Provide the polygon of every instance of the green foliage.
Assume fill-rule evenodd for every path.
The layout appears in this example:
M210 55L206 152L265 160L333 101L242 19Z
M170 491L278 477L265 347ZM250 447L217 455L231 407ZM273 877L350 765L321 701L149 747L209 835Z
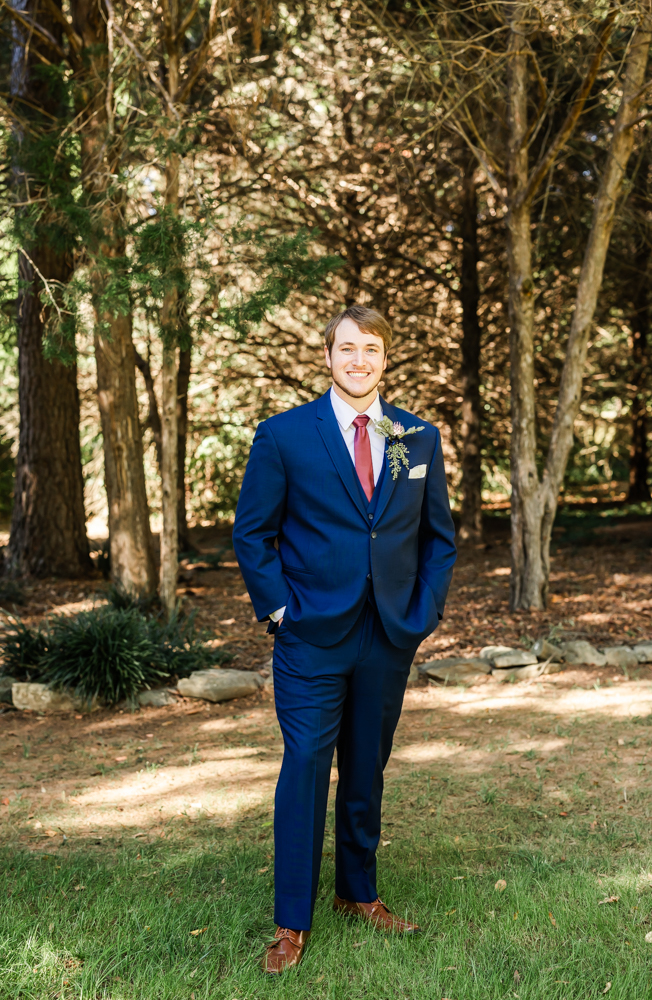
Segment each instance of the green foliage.
M90 702L96 697L111 705L126 699L133 702L138 691L162 680L169 675L161 649L152 633L149 622L135 609L117 609L109 605L89 612L83 612L74 618L59 617L51 624L51 642L41 662L42 678L56 688L72 690L75 695Z
M343 265L343 260L339 256L329 255L310 257L310 248L319 235L318 230L309 230L302 228L292 236L277 236L269 232L267 228L256 229L236 225L226 239L232 254L247 260L248 265L255 274L263 279L261 287L247 295L241 295L237 303L222 307L220 315L221 321L233 328L240 337L245 338L252 327L262 322L276 308L284 304L292 292L313 293L331 273Z
M205 644L212 637L204 630L199 630L195 627L196 609L184 618L178 611L166 622L162 619L154 619L151 623L151 628L154 634L164 661L170 674L179 677L188 676L192 671L230 660L233 656L219 649L212 649Z
M110 706L124 699L133 701L139 691L174 676L186 676L194 670L230 659L230 655L205 645L211 635L195 627L195 613L184 618L177 614L167 622L157 617L146 617L136 604L114 590L111 595L115 602L70 618L61 616L52 620L48 629L30 628L17 618L10 619L11 625L0 636L0 647L4 660L4 673L27 679L37 676L54 687L70 689L78 696L90 702L96 697Z
M29 680L39 674L43 657L47 651L50 639L49 634L38 628L32 628L24 624L19 617L8 618L9 625L0 635L0 648L3 658L2 671L6 674L22 679Z

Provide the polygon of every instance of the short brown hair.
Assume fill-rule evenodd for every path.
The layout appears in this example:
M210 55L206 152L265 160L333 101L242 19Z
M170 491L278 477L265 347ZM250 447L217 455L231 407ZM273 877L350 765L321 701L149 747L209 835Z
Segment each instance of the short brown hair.
M378 311L359 305L354 305L349 307L328 322L324 334L326 347L330 353L334 342L336 330L344 319L349 318L359 327L362 332L382 338L385 352L388 352L392 342L392 330L387 320Z

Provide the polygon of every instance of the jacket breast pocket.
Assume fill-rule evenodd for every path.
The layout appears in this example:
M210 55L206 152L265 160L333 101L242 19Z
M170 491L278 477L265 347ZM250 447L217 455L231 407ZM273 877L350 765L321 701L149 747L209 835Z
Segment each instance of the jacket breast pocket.
M407 485L408 489L413 490L419 490L423 491L425 489L426 477L421 478L407 479Z

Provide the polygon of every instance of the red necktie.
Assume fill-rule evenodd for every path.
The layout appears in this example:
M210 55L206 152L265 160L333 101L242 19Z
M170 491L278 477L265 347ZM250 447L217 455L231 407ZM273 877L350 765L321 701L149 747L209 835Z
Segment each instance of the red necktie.
M356 428L354 442L355 467L360 481L369 502L371 500L374 490L374 479L370 440L366 426L370 419L368 415L360 415L353 420L353 424Z

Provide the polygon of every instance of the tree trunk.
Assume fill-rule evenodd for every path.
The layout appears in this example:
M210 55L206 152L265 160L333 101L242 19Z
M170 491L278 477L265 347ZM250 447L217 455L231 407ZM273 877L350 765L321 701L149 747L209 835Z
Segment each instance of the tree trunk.
M635 503L649 501L651 497L648 481L649 468L647 407L649 392L650 303L648 283L650 279L650 228L646 218L650 207L648 196L649 170L648 156L644 155L637 174L638 186L634 207L644 231L639 236L634 258L631 283L633 312L632 325L633 348L632 353L632 372L629 380L633 387L631 402L631 435L628 502Z
M148 596L155 590L155 570L144 474L142 438L137 401L131 315L122 302L112 301L110 283L113 266L118 268L125 253L122 193L110 189L119 173L119 152L111 126L108 78L107 21L101 0L75 0L72 4L73 25L83 44L83 71L80 90L82 181L95 224L94 244L89 248L91 281L96 322L94 336L99 400L105 459L105 481L108 501L111 568L112 578L121 589L135 596Z
M161 472L163 525L162 523L159 597L169 618L174 613L176 606L176 591L178 568L178 398L177 363L179 327L179 290L177 282L169 281L161 309L161 332L163 344L161 391L161 443L162 459ZM170 109L172 109L179 85L180 50L179 9L177 0L169 0L163 5L166 45L168 57L167 82ZM165 166L165 206L170 218L177 219L179 211L179 185L180 157L178 152L169 149ZM173 259L169 261L170 273L176 275L184 263ZM170 110L170 134L175 124ZM172 133L167 138L172 146Z
M188 419L188 393L191 370L191 348L179 351L179 359L177 393L177 423L178 445L177 451L178 501L177 513L178 533L178 543L180 551L185 552L190 551L190 543L187 523L185 473Z
M79 426L79 402L76 365L45 360L42 347L44 328L53 308L39 299L45 281L55 290L70 280L73 270L70 254L53 249L45 234L57 222L46 213L38 221L34 238L22 246L19 258L19 289L17 314L20 429L8 563L14 573L78 577L91 569L85 526ZM24 99L17 106L20 117L32 119L31 145L38 142L39 130L50 128L62 112L56 94L33 70L40 62L36 51L51 60L57 58L41 35L27 39L28 29L14 23L11 88L12 96ZM20 160L23 151L29 160L29 141L16 129L17 154L13 176L19 188L19 201L27 188L32 199L38 198L44 178L38 176L38 159L28 163ZM61 45L62 27L48 11L39 9L39 23ZM33 0L16 4L16 8L33 18L38 4Z
M528 180L527 128L528 56L525 14L521 8L512 20L509 46L508 107L509 146L507 159L509 209L507 219L507 251L509 274L509 301L512 435L511 440L511 525L512 529L510 599L510 607L542 607L545 600L545 583L540 550L540 502L537 489L534 374L534 326L530 200L523 197Z
M627 60L621 100L593 212L593 218L578 284L552 433L542 480L539 484L535 461L532 281L530 271L530 198L518 200L518 192L526 168L524 149L526 102L525 41L521 41L523 25L512 24L510 71L510 201L515 192L516 208L510 207L508 249L510 269L510 302L512 385L512 575L509 600L512 609L544 608L548 589L551 532L572 442L574 421L579 407L589 337L613 226L614 213L634 141L632 126L640 103L652 36L652 18L649 12L644 15L634 35Z
M176 591L178 567L178 446L177 419L177 358L178 350L175 345L164 345L161 384L161 394L162 466L161 471L163 524L161 533L160 598L168 616L172 615L176 606Z
M636 283L634 301L633 351L632 355L633 371L631 381L635 387L631 402L632 425L632 435L631 439L628 502L635 503L651 500L650 488L648 482L649 468L647 407L648 399L650 326L648 281L649 277L649 249L646 244L639 264L646 269L638 274L639 279Z
M461 234L462 238L461 284L462 324L462 356L461 379L463 401L461 430L462 470L462 499L459 541L464 544L479 544L482 540L482 478L480 430L481 415L480 402L480 359L481 335L478 314L479 300L477 222L477 192L474 178L475 160L470 156L465 166L462 184Z

